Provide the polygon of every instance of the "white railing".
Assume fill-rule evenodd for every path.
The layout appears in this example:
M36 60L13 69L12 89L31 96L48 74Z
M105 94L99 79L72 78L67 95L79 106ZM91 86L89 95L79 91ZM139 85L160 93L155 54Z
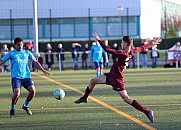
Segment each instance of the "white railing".
M68 68L72 67L72 69L74 65L73 60L71 56L72 53L67 51L67 52L60 53L56 52L52 52L53 55L54 53L54 63L53 67L58 67L61 72L61 62L60 60L61 56L60 56L61 54L65 54L64 68ZM168 50L159 50L160 56L157 60L157 65L160 66L165 66L163 65L167 64ZM139 53L136 53L135 56L135 64L137 69L141 68L141 62L140 58ZM45 58L45 54L49 54L44 52L39 52L43 58L43 64L46 69ZM152 63L152 59L150 57L150 50L147 54L148 61L148 65L149 67ZM81 57L82 52L78 52L79 54L79 69L81 65L82 68L82 64ZM110 53L109 62L109 67L113 64L112 59L111 60L112 56ZM56 58L57 53L59 56L59 60L57 62L57 56ZM130 67L131 69L132 67L132 62L131 60ZM88 64L89 62L89 55L88 57ZM66 55L70 55L68 57L68 59ZM1 57L1 53L0 55ZM0 67L2 67L1 65Z

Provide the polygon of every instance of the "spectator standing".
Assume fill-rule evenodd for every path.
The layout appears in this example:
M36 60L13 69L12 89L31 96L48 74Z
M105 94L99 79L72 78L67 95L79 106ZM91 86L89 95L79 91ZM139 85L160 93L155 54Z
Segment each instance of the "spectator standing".
M33 42L32 41L28 41L30 42L26 43L24 47L25 47L25 50L29 50L32 54L33 52L33 47L34 49ZM33 62L30 60L28 62L29 67L31 71L34 71L35 67Z
M136 68L135 60L134 55L134 53L131 58L132 64L133 64L133 68ZM134 48L136 46L133 45L132 47ZM128 66L129 69L130 65L130 63Z
M37 54L37 60L40 64L43 68L43 57L39 54ZM35 71L38 71L38 67L39 66L35 65Z
M13 51L14 49L14 47L12 45L10 48L10 51Z
M103 63L105 68L108 69L109 67L109 54L106 52L104 53L103 54ZM108 40L106 39L104 42L104 44L108 47L110 47L109 44ZM107 58L106 60L106 56L105 53L107 54Z
M132 55L131 59L133 66L133 68L136 68L135 59L134 60L134 55ZM129 69L130 67L130 63L128 67Z
M136 68L135 60L134 55L132 55L131 60L132 60L133 68Z
M25 44L25 50L30 50L28 51L33 52L33 47L34 49L33 43L34 42L30 41L29 42Z
M103 56L104 54L106 58L106 62L108 62L108 58L107 54L104 50L100 45L98 41L95 41L96 45L94 45L91 47L90 56L90 62L93 62L95 66L96 70L96 76L101 76L103 73Z
M158 50L157 45L153 45L155 46L152 46L151 51L152 65L152 68L156 68L157 62L157 58L159 58L159 54Z
M72 43L72 46L70 50L72 54L72 58L74 63L74 70L78 70L79 68L78 67L78 63L79 53L78 53L81 46L80 44L76 43Z
M0 52L2 59L9 51L9 50L6 44L4 44L3 47ZM2 73L6 73L8 71L9 61L6 61L2 66Z
M46 49L45 54L46 52L45 57L46 63L48 66L48 70L51 71L52 70L52 66L54 63L54 57L53 50L51 44L48 43Z
M177 56L180 50L181 52L181 46L180 42L176 42L176 46L177 54ZM178 67L180 67L180 61L178 61ZM179 60L181 60L180 58ZM176 66L176 63L175 64Z
M167 64L163 67L180 67L181 56L180 58L181 45L180 42L176 42L176 44L168 50L168 60L169 64Z
M82 56L82 68L83 70L87 70L88 68L88 67L87 63L88 65L87 61L88 55L90 52L89 46L87 42L82 49L82 53L83 51Z
M39 54L37 55L38 61L41 65L42 67L43 65L43 56L42 58L41 54Z
M147 55L148 49L144 50L140 52L140 56L142 64L142 68L145 69L147 68ZM146 45L148 43L146 38L144 41L143 39L142 45Z
M117 50L119 50L119 48L116 42L115 44L114 42L113 47L112 49ZM112 53L112 56L113 64L117 59L116 55L113 55Z
M64 68L64 62L65 58L64 53L65 51L62 44L60 44L62 43L58 44L57 52L60 53L55 56L57 56L57 60L61 65L61 69L63 72Z

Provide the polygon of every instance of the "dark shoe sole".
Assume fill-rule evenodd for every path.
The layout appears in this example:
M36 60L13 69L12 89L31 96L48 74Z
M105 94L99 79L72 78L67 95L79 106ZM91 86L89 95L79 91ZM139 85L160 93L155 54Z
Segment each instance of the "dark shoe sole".
M84 100L80 98L81 99L76 100L74 103L78 104L83 103L87 103L88 101L88 99Z

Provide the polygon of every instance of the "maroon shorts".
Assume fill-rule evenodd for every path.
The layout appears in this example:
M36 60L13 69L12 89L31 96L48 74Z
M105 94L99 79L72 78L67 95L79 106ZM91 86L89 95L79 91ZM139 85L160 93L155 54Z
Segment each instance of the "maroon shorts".
M124 77L120 78L116 78L111 76L109 73L105 73L106 79L106 83L107 85L111 85L112 86L114 91L121 91L126 90L124 84Z

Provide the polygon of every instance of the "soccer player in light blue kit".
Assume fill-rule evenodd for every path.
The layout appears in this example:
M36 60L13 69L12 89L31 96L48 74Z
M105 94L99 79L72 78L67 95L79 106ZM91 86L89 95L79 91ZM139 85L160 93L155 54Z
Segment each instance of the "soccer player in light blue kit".
M36 59L32 53L28 50L24 50L23 47L23 39L18 37L19 38L15 38L14 42L15 50L8 52L0 61L0 65L1 65L7 61L10 60L11 66L11 80L13 93L11 106L10 113L10 117L14 117L15 116L15 112L16 104L20 95L21 86L23 86L26 90L30 91L29 92L25 101L22 107L23 111L24 109L28 115L32 115L32 113L30 109L28 108L31 100L32 100L35 95L35 89L34 84L31 78L31 75L30 70L28 64L28 59L29 59L34 62L45 75L50 75L52 74L45 70L44 69L41 65Z
M105 55L106 63L108 63L108 56L106 52L104 50L100 45L98 41L95 41L96 44L91 47L90 57L90 61L94 63L96 70L96 76L101 76L103 73L103 55Z

